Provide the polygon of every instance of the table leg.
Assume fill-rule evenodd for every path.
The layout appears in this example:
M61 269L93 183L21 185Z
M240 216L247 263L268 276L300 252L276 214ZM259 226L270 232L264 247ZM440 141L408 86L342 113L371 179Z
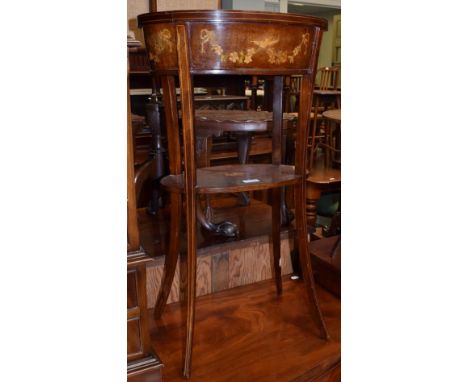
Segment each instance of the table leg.
M248 155L251 146L252 136L248 131L244 133L238 133L236 134L238 146L238 155L240 164L247 164ZM239 197L240 201L243 206L247 206L250 202L250 198L246 192L240 192Z
M210 195L205 195L206 207L204 211L202 207L200 197L196 200L196 212L197 220L203 228L212 233L213 233L228 237L235 237L238 233L238 226L228 221L223 221L219 223L213 223L212 209L210 203ZM211 144L212 140L210 136L201 135L196 137L197 147L196 153L197 159L197 167L208 167L210 163L209 155L211 151Z
M315 185L311 183L306 183L306 211L307 223L308 229L310 233L315 233L315 226L317 218L317 202L319 199L321 194L321 190Z

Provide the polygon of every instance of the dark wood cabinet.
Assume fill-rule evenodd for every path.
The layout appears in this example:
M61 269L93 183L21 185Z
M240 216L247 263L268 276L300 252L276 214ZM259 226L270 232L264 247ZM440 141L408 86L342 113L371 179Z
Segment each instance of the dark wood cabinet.
M152 347L147 321L146 265L151 259L141 247L138 226L136 199L136 189L134 181L135 174L134 167L134 152L132 132L132 122L130 110L130 96L128 92L127 99L127 223L127 378L128 382L161 381L161 369L163 365Z
M130 382L147 381L161 381L161 374L162 362L152 348L151 341L149 334L146 313L147 308L146 297L146 263L152 259L142 250L127 253L127 380Z

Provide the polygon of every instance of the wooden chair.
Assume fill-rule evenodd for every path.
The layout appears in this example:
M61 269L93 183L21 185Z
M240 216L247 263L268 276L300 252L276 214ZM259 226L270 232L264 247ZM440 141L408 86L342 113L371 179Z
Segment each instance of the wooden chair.
M308 145L309 153L309 160L308 164L309 170L309 174L307 178L306 203L307 207L307 223L309 228L309 232L314 233L317 219L317 203L323 192L340 191L341 187L341 160L338 160L336 154L340 154L341 149L339 145L339 141L334 141L328 140ZM335 124L336 130L340 129L341 114L340 110L330 110L324 112L327 134L330 138L332 135L331 128L331 124ZM317 130L311 128L311 134L310 141L315 143ZM318 150L321 149L320 156L318 158Z
M295 217L298 247L301 264L304 271L304 283L311 306L312 317L318 326L322 338L329 338L316 295L311 262L308 251L305 199L306 162L308 127L316 65L322 34L327 26L326 20L313 17L279 13L232 11L175 11L151 13L139 16L139 25L143 27L150 62L156 73L160 75L163 88L170 168L170 174L160 182L170 193L170 238L161 285L155 308L155 318L160 317L166 303L174 275L179 249L181 218L184 209L187 229L186 341L183 373L185 377L190 377L193 334L195 317L196 265L197 244L196 239L196 210L197 200L200 195L230 192L245 192L257 190L272 190L272 237L274 277L277 293L281 293L280 235L281 189L285 186L293 186L295 197ZM197 168L196 163L195 114L194 110L192 76L198 74L229 74L273 76L272 162L268 164L236 164ZM282 155L283 75L303 74L297 125L295 160L294 166L281 164ZM179 143L179 127L177 121L177 107L174 77L178 73L181 92L182 127L183 145ZM183 194L186 201L182 205Z
M338 91L338 83L340 72L340 67L335 66L333 67L323 67L318 69L317 72L318 86L316 90L322 91L331 90ZM319 92L314 94L320 94ZM340 105L337 105L338 109Z
M323 67L317 70L317 74L318 86L315 88L313 98L313 112L311 115L312 123L312 127L316 134L315 138L311 141L311 145L315 147L316 139L327 142L329 142L330 138L323 122L323 112L329 109L341 109L341 91L338 87L338 81L340 73L340 67Z

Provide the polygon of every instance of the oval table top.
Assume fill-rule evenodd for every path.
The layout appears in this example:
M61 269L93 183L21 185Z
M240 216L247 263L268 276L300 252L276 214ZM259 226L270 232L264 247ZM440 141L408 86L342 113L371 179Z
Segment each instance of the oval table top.
M341 120L341 109L331 109L333 110L328 110L323 112L323 117L334 121L340 122Z

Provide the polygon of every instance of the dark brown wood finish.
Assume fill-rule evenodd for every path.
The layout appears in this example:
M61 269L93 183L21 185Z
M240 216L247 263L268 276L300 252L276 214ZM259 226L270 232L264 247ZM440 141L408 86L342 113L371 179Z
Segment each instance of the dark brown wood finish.
M295 190L297 239L305 281L314 319L318 325L322 338L329 338L317 299L310 259L307 253L307 236L305 206L306 144L313 82L322 34L327 25L325 20L312 17L263 12L223 11L178 11L147 14L139 17L139 24L143 27L151 65L156 72L163 75L178 73L181 92L184 173L172 173L160 182L173 194L184 193L187 233L186 292L186 329L183 375L190 377L195 318L196 264L196 194L203 194L273 189L273 266L278 294L281 290L279 238L281 187L292 184ZM196 169L192 74L205 74L274 75L273 124L273 160L271 164L245 165L231 165ZM303 74L305 78L301 94L296 143L296 160L294 166L281 164L283 75ZM181 146L173 138L168 147ZM164 305L160 301L156 303L159 309ZM165 104L165 108L176 106ZM173 250L171 257L177 256ZM166 284L172 281L166 278ZM176 261L173 257L170 262Z
M197 110L196 115L197 155L197 167L210 167L210 155L213 136L219 136L226 132L236 133L239 163L244 166L247 162L253 132L265 132L274 122L273 131L273 140L272 149L273 163L278 166L281 162L281 148L282 126L277 126L284 123L287 129L287 122L295 117L282 112L281 96L275 105L279 111L274 113L262 111L230 110ZM227 221L219 223L213 223L211 216L211 209L208 196L206 196L206 207L205 212L198 206L197 213L198 221L207 230L228 237L234 237L238 231L238 227ZM205 170L200 170L198 184L206 184ZM249 198L244 191L240 195L243 205L248 204ZM277 92L281 92L282 81L281 77L276 76ZM258 178L257 174L251 174L250 180ZM245 176L241 181L245 181Z
M127 88L127 344L127 380L134 382L143 381L147 378L156 381L160 380L162 363L152 347L148 329L146 283L146 264L151 260L140 247L140 241L136 200L141 177L141 173L135 177L134 166L132 127L129 89Z
M325 144L321 144L325 151L325 160L319 163L315 160L314 155L315 144L313 143L310 148L310 167L309 174L307 178L306 203L307 219L307 223L313 232L317 218L317 209L316 205L322 193L328 191L336 191L341 189L341 169L331 167L334 163L329 160L330 152L340 152L334 147L333 147L326 142ZM324 117L337 123L338 128L341 117L341 110L329 110L324 112ZM315 142L315 137L316 131L313 127L312 134L312 143Z
M339 297L341 296L341 236L336 235L328 237L314 240L309 243L309 250L314 268L315 276L317 283L332 293Z
M192 381L201 382L339 382L340 352L340 300L318 286L317 292L332 339L326 342L319 339L317 330L311 321L303 281L292 281L287 277L283 277L283 294L279 297L271 283L267 281L231 289L198 298L197 302L196 331L194 341ZM180 367L184 330L183 311L179 304L170 304L162 319L151 324L151 335L165 363L163 374L164 381L177 382L184 380L180 374Z
M309 61L315 47L311 42L315 34L327 28L326 20L308 16L265 12L223 11L174 11L144 14L138 17L139 25L144 28L146 46L148 50L151 65L160 72L177 72L178 68L177 46L175 24L184 24L190 32L190 51L193 64L192 74L222 74L279 75L311 73Z
M137 216L137 207L134 177L135 177L134 170L134 151L133 144L132 123L130 109L130 95L127 87L127 166L127 222L127 250L132 251L138 250L140 245Z
M188 32L184 25L177 25L177 49L179 61L179 78L181 90L181 101L184 149L185 171L186 218L187 240L187 297L186 340L184 362L184 376L188 378L191 372L192 351L195 311L196 285L196 200L196 195L195 188L197 183L196 176L195 145L193 95L192 79L190 73Z
M319 327L322 337L328 339L329 335L322 316L316 295L314 278L311 260L308 254L307 227L305 203L305 176L302 182L295 185L294 190L297 235L297 239L300 261L305 284L313 312L313 317ZM300 96L300 102L298 116L298 123L296 137L296 165L295 167L296 173L305 174L306 168L306 146L308 131L311 102L311 98L313 90L313 76L309 75L305 75L302 82L302 86ZM321 39L321 35L317 38Z

